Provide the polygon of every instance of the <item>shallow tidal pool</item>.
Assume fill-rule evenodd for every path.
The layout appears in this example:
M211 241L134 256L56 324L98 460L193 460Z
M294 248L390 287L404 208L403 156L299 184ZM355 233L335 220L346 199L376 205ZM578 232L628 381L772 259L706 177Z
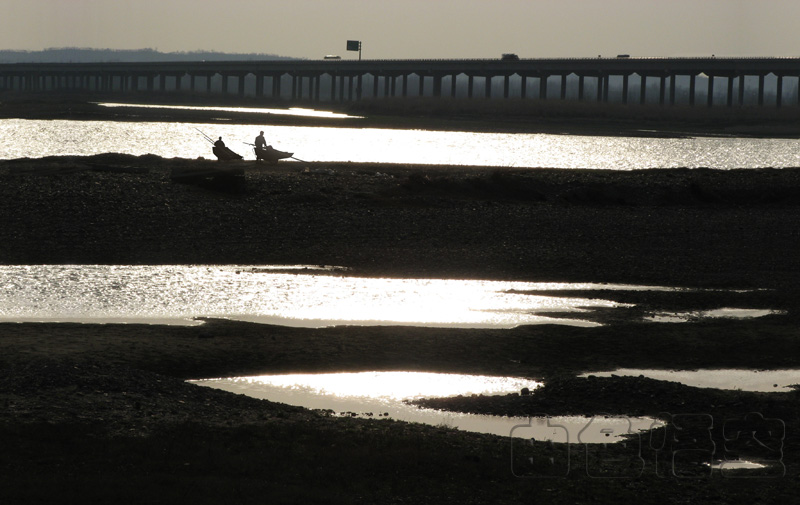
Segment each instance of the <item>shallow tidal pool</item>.
M564 443L607 443L621 441L623 437L664 425L659 421L651 418L620 416L557 416L515 417L480 415L421 408L407 402L416 399L431 397L507 394L518 392L523 388L533 390L541 386L540 382L519 378L416 372L359 372L352 373L271 375L197 380L190 382L256 398L308 408L329 411L336 415L378 419L392 419L460 429L465 431Z

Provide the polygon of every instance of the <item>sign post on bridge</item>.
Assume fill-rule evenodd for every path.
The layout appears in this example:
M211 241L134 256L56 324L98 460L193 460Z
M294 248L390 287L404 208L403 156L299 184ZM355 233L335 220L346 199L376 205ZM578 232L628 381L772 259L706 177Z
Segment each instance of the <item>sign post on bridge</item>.
M359 62L361 59L361 41L353 40L349 40L347 41L347 45L346 47L347 51L358 51L359 55Z

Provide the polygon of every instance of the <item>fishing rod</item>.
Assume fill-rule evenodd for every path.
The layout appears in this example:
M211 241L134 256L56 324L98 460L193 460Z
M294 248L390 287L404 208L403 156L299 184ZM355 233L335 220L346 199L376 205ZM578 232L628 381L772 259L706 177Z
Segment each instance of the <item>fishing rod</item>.
M203 132L197 128L194 129L201 133L205 138L207 140L213 145L214 143L213 139L212 139L207 135Z

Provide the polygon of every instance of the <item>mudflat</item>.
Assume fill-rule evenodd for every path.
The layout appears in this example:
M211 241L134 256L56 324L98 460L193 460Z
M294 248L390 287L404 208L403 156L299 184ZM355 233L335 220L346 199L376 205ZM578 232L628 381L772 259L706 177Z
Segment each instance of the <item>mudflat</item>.
M348 267L351 275L625 283L693 288L667 292L598 292L592 295L631 304L629 308L586 315L604 326L589 328L543 325L504 330L375 327L291 328L216 320L197 327L15 323L0 324L0 495L4 502L219 502L558 503L675 503L790 502L798 493L798 392L756 393L703 389L641 378L576 379L579 372L635 368L692 368L800 369L797 291L800 279L800 169L610 171L281 162L276 165L109 154L94 156L0 161L0 264L321 264ZM439 401L438 407L503 415L578 414L652 415L671 422L679 415L695 415L692 441L666 438L678 424L620 445L571 447L476 434L386 420L347 418L229 394L184 383L185 379L249 374L368 370L411 370L523 376L544 379L547 386L532 393ZM675 324L649 323L644 316L658 311L681 312L722 307L770 308L777 314L747 320L711 319ZM702 463L713 457L748 457L768 464L754 473L712 471ZM730 430L741 419L764 421L751 430ZM224 175L175 179L188 170ZM767 426L768 436L747 438Z

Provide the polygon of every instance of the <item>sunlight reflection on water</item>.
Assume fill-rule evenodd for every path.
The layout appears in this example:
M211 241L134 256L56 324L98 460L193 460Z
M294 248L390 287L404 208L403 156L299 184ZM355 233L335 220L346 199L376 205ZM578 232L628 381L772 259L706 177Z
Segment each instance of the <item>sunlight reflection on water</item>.
M414 372L360 372L354 373L302 374L272 375L198 380L188 382L248 396L312 409L329 410L340 415L356 415L360 417L391 419L451 427L466 431L557 442L603 443L620 441L621 436L664 425L651 418L561 416L557 417L511 417L469 414L422 408L411 405L406 401L428 397L467 396L472 394L499 395L518 392L523 388L536 389L541 383L521 378Z
M98 105L111 108L118 107L134 107L172 110L217 111L283 115L296 116L357 119L361 116L352 116L345 114L302 108L290 108L286 109L264 108L234 107L200 106L174 105L160 105L138 104L114 103L98 103Z
M618 369L610 372L591 372L580 375L580 377L587 377L591 375L599 377L609 377L613 375L637 377L641 375L652 379L676 382L695 387L762 392L787 392L792 390L791 385L800 384L800 370L789 369L775 370L716 369L686 370L630 369Z
M265 323L311 327L348 324L371 325L401 324L431 326L508 328L524 324L552 323L592 326L597 324L575 319L550 317L540 314L556 312L579 314L592 308L608 308L624 306L608 300L526 294L524 291L582 289L635 289L639 287L598 284L538 283L435 279L397 279L348 277L335 268L329 271L304 267L207 266L199 265L126 266L93 265L32 265L28 266L0 266L0 321L157 322L198 317L218 317Z
M267 142L277 149L292 152L304 161L410 163L421 164L610 169L624 170L649 168L706 167L723 169L796 166L800 153L798 141L786 139L721 138L656 138L460 132L339 127L310 127L162 122L131 122L0 119L0 136L5 140L0 147L0 159L35 158L53 155L91 155L112 152L138 155L153 154L167 158L214 158L210 144L198 130L213 138L221 136L228 146L249 160L256 159L250 147L259 131L264 129Z

